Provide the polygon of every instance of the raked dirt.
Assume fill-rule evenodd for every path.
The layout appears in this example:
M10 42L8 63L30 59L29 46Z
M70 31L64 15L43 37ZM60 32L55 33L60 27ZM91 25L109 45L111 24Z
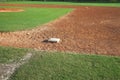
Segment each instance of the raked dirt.
M75 9L73 11L58 19L43 25L44 26L38 26L38 27L31 30L20 31L12 32L6 32L8 33L1 32L0 35L0 45L3 46L21 47L24 48L30 48L42 50L46 50L65 51L75 52L82 53L96 54L113 55L119 55L120 57L120 8L106 7L98 7L78 6L72 6L52 5L41 5L35 4L37 5L23 4L0 4L0 6L20 6L42 8L40 7L48 8L46 7L53 8L71 8ZM55 38L53 37L62 39L60 43L47 43L43 41L50 38Z

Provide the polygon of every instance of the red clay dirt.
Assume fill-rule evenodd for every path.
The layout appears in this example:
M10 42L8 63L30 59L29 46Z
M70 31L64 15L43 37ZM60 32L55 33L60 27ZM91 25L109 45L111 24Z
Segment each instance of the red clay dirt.
M32 48L41 50L45 50L66 51L82 53L97 54L113 55L117 55L120 56L120 12L120 8L104 7L91 7L71 6L51 5L34 5L16 4L0 4L0 6L20 6L35 7L40 8L40 7L59 8L74 8L74 10L70 13L54 21L48 23L44 25L31 30L22 31L12 32L6 32L8 33L1 32L0 35L0 45L5 46L9 46L27 48ZM62 41L59 43L47 43L43 41L50 38L53 37L60 38Z
M0 12L21 12L25 10L22 9L10 8L0 8Z

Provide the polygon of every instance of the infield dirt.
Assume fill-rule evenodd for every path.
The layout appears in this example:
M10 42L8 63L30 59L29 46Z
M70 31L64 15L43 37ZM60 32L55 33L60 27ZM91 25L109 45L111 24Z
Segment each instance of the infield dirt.
M20 12L25 11L23 9L11 8L0 8L0 12Z
M62 51L66 51L82 53L96 54L115 55L119 55L120 57L120 8L104 7L98 7L78 6L72 6L52 5L37 5L13 4L0 4L0 6L19 6L34 7L39 8L43 7L56 8L74 8L74 10L73 11L58 19L54 21L53 21L31 30L20 31L14 32L1 32L0 35L0 45L3 46L21 47L24 48L32 48L42 50L49 50ZM58 43L47 43L43 41L45 40L53 37L60 38L62 42Z

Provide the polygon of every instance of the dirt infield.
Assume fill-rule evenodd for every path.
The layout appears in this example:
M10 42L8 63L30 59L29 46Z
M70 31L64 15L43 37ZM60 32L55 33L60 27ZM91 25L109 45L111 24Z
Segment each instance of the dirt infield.
M22 9L10 8L0 8L0 12L21 12L25 10Z
M104 7L87 7L73 6L47 5L27 5L19 4L21 5L11 4L0 4L0 6L19 6L38 7L65 8L74 8L74 10L70 13L62 17L61 18L37 28L30 30L14 32L3 33L2 31L0 34L0 45L5 46L11 46L18 47L31 48L43 50L49 50L66 51L84 53L96 54L115 55L119 55L120 57L120 8ZM59 43L48 43L42 42L45 40L52 37L56 37L61 39L62 41Z

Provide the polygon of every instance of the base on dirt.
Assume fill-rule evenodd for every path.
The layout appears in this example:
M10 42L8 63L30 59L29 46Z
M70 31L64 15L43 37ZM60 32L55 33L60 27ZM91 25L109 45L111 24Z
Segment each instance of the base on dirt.
M52 38L48 39L48 42L57 43L61 42L60 41L60 39L58 38Z

